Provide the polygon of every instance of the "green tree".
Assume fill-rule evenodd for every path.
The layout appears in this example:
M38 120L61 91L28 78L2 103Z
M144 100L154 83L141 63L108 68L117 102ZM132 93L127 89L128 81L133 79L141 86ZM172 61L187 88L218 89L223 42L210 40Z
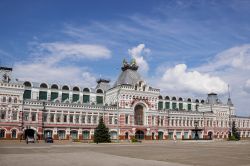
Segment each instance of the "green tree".
M232 131L229 137L229 140L240 140L240 135L236 127L235 121L233 121L232 124Z
M110 138L109 129L109 127L108 129L104 123L103 118L102 116L99 120L99 124L98 125L95 129L94 136L94 142L97 143L107 143L111 142Z

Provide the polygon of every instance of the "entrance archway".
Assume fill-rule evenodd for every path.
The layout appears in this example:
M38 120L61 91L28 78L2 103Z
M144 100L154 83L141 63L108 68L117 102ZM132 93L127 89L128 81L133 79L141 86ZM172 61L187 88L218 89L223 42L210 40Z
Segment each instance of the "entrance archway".
M155 138L155 133L153 131L152 136L152 140L156 139Z
M51 130L44 130L44 138L51 137L53 136L53 131Z
M140 130L138 130L137 132L136 130L135 137L136 139L140 140L144 139L144 132Z
M34 138L35 132L35 130L31 129L26 129L25 131L24 138L25 140L28 136L30 138Z
M159 140L163 140L163 133L164 132L160 131L158 133L158 138Z
M128 140L129 139L129 135L127 131L125 134L125 139Z
M210 130L208 133L208 139L211 140L213 139L213 134Z
M143 125L144 124L144 120L143 122L144 119L143 112L143 106L139 105L136 105L134 111L134 124L137 125Z

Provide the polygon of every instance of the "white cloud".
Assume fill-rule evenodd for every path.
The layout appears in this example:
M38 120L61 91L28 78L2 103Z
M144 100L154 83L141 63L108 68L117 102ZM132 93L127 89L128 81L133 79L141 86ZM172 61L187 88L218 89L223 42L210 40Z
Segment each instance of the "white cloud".
M249 79L245 82L244 89L247 93L250 93L250 79Z
M65 83L73 85L80 85L89 86L91 87L95 85L96 78L95 78L94 74L92 74L88 71L86 69L72 66L57 66L56 64L52 64L46 63L40 62L42 63L18 63L14 65L15 75L19 80L27 80L37 82L41 82L58 83L65 84Z
M148 72L149 68L149 66L147 62L143 56L148 54L152 51L144 46L146 45L144 44L139 44L138 46L131 48L133 49L128 49L128 52L131 57L135 59L139 67L139 71L143 74L146 74Z
M76 58L83 59L81 58L88 59L102 59L102 58L106 59L111 57L111 51L107 48L101 45L80 44L72 43L60 43L57 42L53 43L43 43L39 45L39 49L43 52L45 52L51 54L55 60L60 60L66 58Z
M184 64L179 64L175 66L175 67L167 69L164 73L159 82L158 85L165 90L173 91L190 92L194 92L197 94L205 94L211 92L221 93L225 93L227 90L227 84L221 79L219 77L211 76L208 74L204 74L197 71L189 71L187 70L187 66Z
M231 68L239 70L250 70L250 44L245 44L245 45L233 47L222 52L216 55L217 56L213 59L212 59L210 63L203 65L198 68L199 70L208 71L222 70L226 69Z
M22 62L14 64L15 76L16 77L21 80L28 80L37 82L41 82L46 81L46 82L65 83L74 85L78 85L92 87L95 85L96 78L93 73L89 72L86 68L82 67L74 66L73 64L67 65L61 65L65 62L69 60L76 61L80 59L96 60L102 58L111 58L111 51L105 47L100 45L79 44L65 43L60 43L57 42L53 43L46 43L36 44L32 49L32 55L36 56L30 61Z

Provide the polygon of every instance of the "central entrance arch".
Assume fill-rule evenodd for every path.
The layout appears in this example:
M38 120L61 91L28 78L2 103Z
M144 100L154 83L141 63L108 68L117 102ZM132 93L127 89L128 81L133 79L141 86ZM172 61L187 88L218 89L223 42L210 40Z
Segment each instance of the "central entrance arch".
M24 138L25 140L28 136L30 138L34 138L35 132L35 130L31 129L26 129L25 131Z
M134 124L137 125L143 125L144 124L144 120L143 122L144 119L143 112L143 106L141 105L136 105L134 109Z
M141 130L137 130L139 131L136 131L135 135L135 139L141 140L144 139L144 132Z

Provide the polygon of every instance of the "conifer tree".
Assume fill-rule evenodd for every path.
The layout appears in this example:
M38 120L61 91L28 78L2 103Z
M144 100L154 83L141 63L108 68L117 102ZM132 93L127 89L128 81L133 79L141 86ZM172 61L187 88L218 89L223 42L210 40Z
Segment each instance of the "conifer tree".
M99 143L107 143L111 142L110 137L109 130L104 123L103 118L104 117L100 117L98 126L95 128L94 137L94 142L98 144Z
M237 130L236 126L235 121L233 121L232 126L232 137L233 135L236 140L240 140L240 136Z

